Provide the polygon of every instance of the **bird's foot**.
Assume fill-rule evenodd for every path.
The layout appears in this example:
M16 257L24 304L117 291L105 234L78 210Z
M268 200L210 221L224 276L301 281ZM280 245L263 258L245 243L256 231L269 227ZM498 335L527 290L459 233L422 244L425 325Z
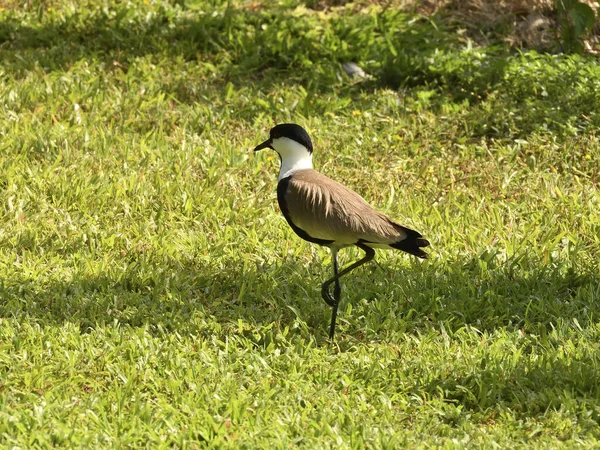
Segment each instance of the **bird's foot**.
M327 283L323 283L321 291L322 297L325 302L330 306L332 307L336 306L336 302L329 291L329 286Z

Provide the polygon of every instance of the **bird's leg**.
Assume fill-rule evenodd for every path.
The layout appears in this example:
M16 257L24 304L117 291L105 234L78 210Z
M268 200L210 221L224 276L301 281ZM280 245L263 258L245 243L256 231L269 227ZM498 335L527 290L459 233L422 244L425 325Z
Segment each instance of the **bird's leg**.
M365 252L365 256L361 259L339 272L338 273L337 250L332 250L332 257L334 268L334 276L326 281L322 285L322 296L326 303L332 306L332 315L329 338L333 339L335 329L337 313L339 303L341 294L341 287L339 283L340 278L358 267L372 260L375 255L375 251L371 248L361 243L355 244ZM334 296L332 299L329 289L330 285L335 282Z
M338 308L340 302L341 292L341 286L339 280L339 269L337 256L338 250L332 250L332 259L334 271L334 277L335 281L333 301L332 308L332 312L330 328L330 339L333 339L334 334ZM326 291L331 300L331 296L329 292L329 285Z
M322 296L324 300L327 304L333 308L337 308L337 304L339 303L339 294L341 294L341 287L336 297L332 297L329 291L328 285L326 288L324 283L322 286ZM338 249L331 248L332 261L334 270L334 277L338 275L338 261L337 259Z

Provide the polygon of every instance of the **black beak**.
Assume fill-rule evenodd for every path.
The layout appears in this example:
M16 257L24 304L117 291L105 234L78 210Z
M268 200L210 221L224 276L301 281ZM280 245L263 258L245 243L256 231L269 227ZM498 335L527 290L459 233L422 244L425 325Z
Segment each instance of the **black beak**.
M271 145L272 141L270 137L269 139L260 144L254 148L254 152L259 151L266 148L270 148L273 149L273 147Z

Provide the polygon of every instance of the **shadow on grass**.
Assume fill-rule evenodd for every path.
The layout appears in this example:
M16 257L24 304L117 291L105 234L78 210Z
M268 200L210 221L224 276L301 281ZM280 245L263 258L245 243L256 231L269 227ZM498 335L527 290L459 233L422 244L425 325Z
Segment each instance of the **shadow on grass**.
M310 96L333 92L350 97L384 88L426 93L427 99L421 107L446 116L448 108L463 112L464 129L455 131L467 138L525 138L531 132L576 133L600 127L600 115L598 111L600 71L594 61L587 57L540 55L533 52L518 55L504 46L473 47L438 16L427 19L389 10L379 13L333 15L327 22L312 14L298 15L293 9L276 6L262 11L242 6L218 7L213 11L161 9L144 14L137 8L122 4L110 9L76 13L66 16L44 16L35 23L24 24L20 16L5 14L0 22L0 44L4 72L23 77L36 66L48 71L67 71L79 61L99 60L105 63L104 71L127 70L137 57L151 56L154 62L180 60L209 65L218 76L209 82L209 89L231 82L238 87L249 87L263 93L283 84L303 86ZM356 60L374 77L356 84L349 84L342 74L341 63ZM174 95L181 102L200 101L200 97L186 93L191 80L182 80ZM302 114L324 113L308 109ZM207 80L197 81L206 88Z
M203 21L179 23L175 30L165 26L166 18L155 19L146 24L143 30L116 23L112 23L103 17L97 17L89 22L66 21L59 23L51 23L35 28L8 21L0 22L0 48L4 56L4 69L18 77L23 77L37 66L48 72L69 72L72 66L82 62L100 61L104 64L105 72L110 73L120 70L126 73L136 58L155 55L156 60L168 60L179 57L191 60L200 60L217 52L219 47L218 36L223 33L224 24L216 18L207 18Z
M492 333L498 329L521 330L529 337L520 340L508 339L508 348L484 353L475 365L464 361L457 365L460 371L429 370L418 364L406 368L409 377L414 370L414 382L406 389L417 398L428 396L445 404L438 414L441 421L457 427L465 418L465 411L490 414L490 409L507 408L517 417L544 414L549 408L577 410L600 393L597 377L597 356L574 348L572 357L558 351L544 351L546 347L561 348L570 335L577 343L577 335L570 324L576 323L584 330L594 326L600 315L600 278L596 272L564 273L530 266L525 277L498 266L491 272L481 272L480 258L454 262L455 270L435 270L434 264L405 264L399 269L371 265L348 276L343 283L343 298L336 339L341 351L352 351L358 341L385 341L386 336L445 330L452 335L467 326ZM285 259L275 266L247 268L240 264L217 270L205 267L192 259L156 264L146 272L133 264L116 276L93 276L77 275L70 281L40 285L34 280L23 279L0 280L0 316L35 322L43 327L76 322L83 334L105 325L113 327L146 327L151 334L176 333L183 336L191 334L207 340L242 339L254 346L263 347L280 340L279 334L288 327L286 340L304 348L313 338L318 346L326 345L330 311L319 296L319 284L330 268L317 259L306 266L292 259ZM561 323L569 328L554 342L550 332ZM345 311L348 302L356 305L350 315ZM502 345L502 334L493 340L495 345ZM520 259L519 264L523 268L532 262ZM585 421L598 421L598 413ZM537 352L538 357L528 358L531 352Z
M107 63L107 70L112 70L115 65L125 69L136 58L152 54L157 58L181 58L185 60L217 62L221 74L235 82L247 83L252 80L267 84L286 82L314 85L320 93L339 88L341 64L348 61L371 62L376 76L374 81L363 83L361 87L369 90L385 87L397 88L407 86L430 85L452 81L452 74L446 76L443 70L452 68L432 68L431 62L436 54L451 55L462 47L456 35L439 23L398 12L334 15L328 22L311 15L297 15L292 8L275 5L265 10L255 10L245 6L216 7L213 11L162 9L144 14L137 7L122 5L67 15L41 15L32 24L24 24L20 16L6 14L0 24L0 43L7 72L20 72L37 64L48 71L57 70L66 71L80 60L98 59ZM496 64L492 77L501 76L501 64ZM468 90L456 92L457 98L473 94Z
M524 418L533 415L543 415L551 411L579 411L580 425L583 430L597 429L600 419L596 400L600 397L600 385L597 381L597 372L598 358L593 352L585 351L567 356L556 350L564 341L556 343L549 339L530 340L522 349L514 349L516 353L507 353L505 358L483 360L481 364L466 374L450 374L415 389L416 395L421 389L436 397L443 392L445 402L452 404L461 410L479 412L488 411L492 408L510 408L511 413L518 418ZM457 415L449 414L444 418L447 423L458 425ZM531 352L537 352L537 358L528 357ZM547 352L539 351L540 348L553 348Z
M295 295L304 287L302 277L295 264L280 264L276 268L248 269L234 262L228 267L220 269L204 265L200 260L151 262L143 260L117 263L122 269L112 268L109 274L91 275L81 272L64 281L45 281L40 276L29 278L25 275L0 280L0 317L24 318L35 321L42 326L54 326L66 322L78 323L82 333L104 325L140 327L148 325L153 330L210 336L215 335L223 336L236 333L243 321L245 329L250 326L260 330L274 322L281 328L288 326L297 318L285 305L287 295ZM272 279L272 272L286 275L285 285L280 284L282 279ZM281 299L276 298L277 293L283 294ZM273 288L269 293L265 286Z
M220 67L246 77L251 71L258 75L267 68L289 69L296 51L304 57L324 57L301 33L311 26L295 18L286 7L275 6L267 11L257 11L241 6L216 7L213 11L186 10L180 17L175 10L162 9L146 13L139 8L122 4L109 8L57 17L50 16L32 25L24 25L18 16L5 16L0 23L0 45L5 56L6 68L20 70L36 63L47 70L66 70L80 60L97 59L107 61L109 71L113 63L125 67L136 58L151 55L161 58L182 58L186 60L205 61L217 53L221 54L216 60ZM277 34L277 25L283 25L284 33Z
M150 264L134 262L121 271L113 270L111 275L92 276L77 274L70 280L43 284L28 278L0 280L0 316L33 319L41 325L53 325L68 321L79 323L82 331L113 323L135 327L148 325L153 329L210 336L216 334L220 336L249 332L258 338L269 330L279 331L290 327L290 333L311 334L324 341L331 311L320 297L320 284L330 273L329 261L311 261L308 265L289 259L270 267L246 267L240 263L218 270L191 259ZM536 333L547 332L562 319L575 320L584 327L600 318L600 277L592 270L585 272L551 270L520 258L519 263L523 276L514 267L498 265L493 271L481 271L481 259L454 262L445 270L435 269L432 264L409 264L400 269L382 268L372 265L344 277L339 324L342 332L360 339L380 339L388 333L401 332L412 333L442 323L447 330L455 331L468 325L484 331L506 328ZM350 302L354 311L347 315L346 308Z

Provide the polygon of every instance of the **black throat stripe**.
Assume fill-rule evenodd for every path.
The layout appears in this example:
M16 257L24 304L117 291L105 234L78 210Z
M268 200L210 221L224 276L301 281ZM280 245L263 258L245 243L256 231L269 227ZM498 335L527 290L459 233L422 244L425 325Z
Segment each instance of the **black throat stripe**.
M288 206L286 200L286 195L291 177L291 175L280 180L277 186L277 196L280 209L289 225L297 235L306 241L324 246L328 246L334 242L333 240L327 240L314 238L293 223L290 216Z

